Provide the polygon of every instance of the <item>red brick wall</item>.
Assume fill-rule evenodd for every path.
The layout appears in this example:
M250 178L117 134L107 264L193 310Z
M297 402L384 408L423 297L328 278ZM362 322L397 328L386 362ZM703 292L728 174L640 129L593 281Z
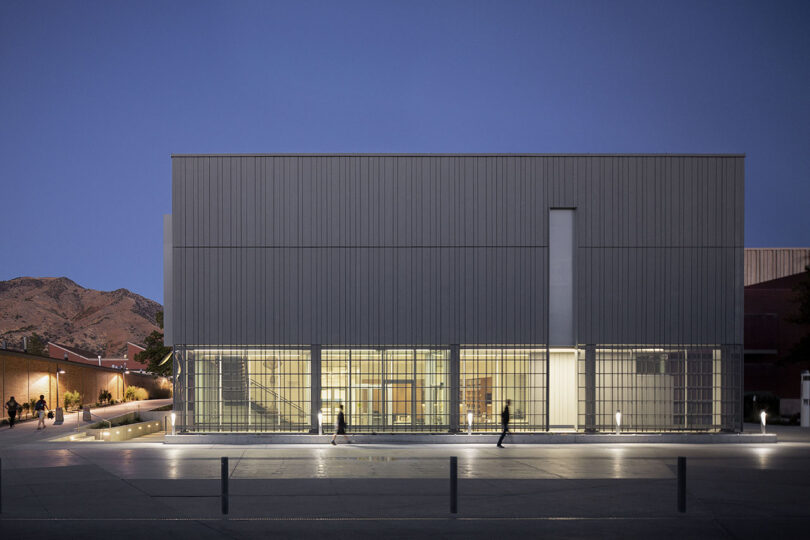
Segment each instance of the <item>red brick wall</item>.
M93 364L99 365L98 364L97 358L87 359L74 353L55 346L49 342L48 347L48 351L49 357L54 359L63 360L66 353L68 356L67 360L74 362Z
M136 355L144 350L143 348L134 345L130 343L127 343L127 368L137 370L146 368L146 364L136 361Z

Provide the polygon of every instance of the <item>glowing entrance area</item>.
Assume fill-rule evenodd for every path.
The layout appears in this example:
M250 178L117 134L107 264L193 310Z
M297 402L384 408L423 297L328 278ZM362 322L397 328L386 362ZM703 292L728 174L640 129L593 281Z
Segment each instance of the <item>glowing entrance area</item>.
M449 424L449 350L403 349L378 350L370 349L324 349L322 353L322 369L321 407L325 426L333 425L339 404L343 404L346 416L352 431L361 432L388 431L447 431Z

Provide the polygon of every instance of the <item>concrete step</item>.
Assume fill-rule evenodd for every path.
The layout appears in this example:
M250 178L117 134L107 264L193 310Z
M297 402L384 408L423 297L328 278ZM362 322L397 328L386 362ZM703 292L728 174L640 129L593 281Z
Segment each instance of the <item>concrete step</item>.
M98 442L95 437L83 432L79 432L81 433L76 433L69 436L60 438L59 441L80 442Z

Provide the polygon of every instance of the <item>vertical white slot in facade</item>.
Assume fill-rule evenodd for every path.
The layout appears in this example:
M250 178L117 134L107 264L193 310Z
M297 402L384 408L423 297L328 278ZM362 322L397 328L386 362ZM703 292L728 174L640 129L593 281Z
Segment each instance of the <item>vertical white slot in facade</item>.
M575 238L574 234L575 210L571 209L550 209L549 215L549 346L554 347L576 347L575 336L574 290L575 262Z
M561 350L557 351L551 350L549 366L550 371L549 384L549 428L553 431L573 431L577 429L577 355L575 350Z

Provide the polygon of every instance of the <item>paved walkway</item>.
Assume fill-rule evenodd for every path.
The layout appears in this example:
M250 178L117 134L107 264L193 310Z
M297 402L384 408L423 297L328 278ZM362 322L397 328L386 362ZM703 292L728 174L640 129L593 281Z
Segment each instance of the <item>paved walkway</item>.
M493 446L425 445L372 445L199 446L161 444L159 435L123 443L55 443L24 437L9 445L6 431L0 433L3 506L0 524L2 538L47 537L102 534L115 538L264 538L269 537L407 538L415 536L469 538L509 535L627 538L773 537L802 536L810 515L810 430L777 427L782 443L757 445L514 445L501 450ZM675 457L688 457L687 514L676 512ZM451 454L459 458L459 514L449 514L448 462ZM229 457L230 513L223 519L220 504L220 457Z
M36 429L38 423L36 419L26 421L16 424L12 429L7 426L0 426L0 449L15 447L28 444L42 443L59 436L65 436L75 432L77 427L82 428L97 422L102 418L107 419L140 410L151 410L172 403L172 399L137 401L123 403L107 407L92 408L93 418L92 422L85 422L81 420L81 414L74 412L66 413L64 423L60 425L54 424L54 419L46 419L46 427L43 431Z

